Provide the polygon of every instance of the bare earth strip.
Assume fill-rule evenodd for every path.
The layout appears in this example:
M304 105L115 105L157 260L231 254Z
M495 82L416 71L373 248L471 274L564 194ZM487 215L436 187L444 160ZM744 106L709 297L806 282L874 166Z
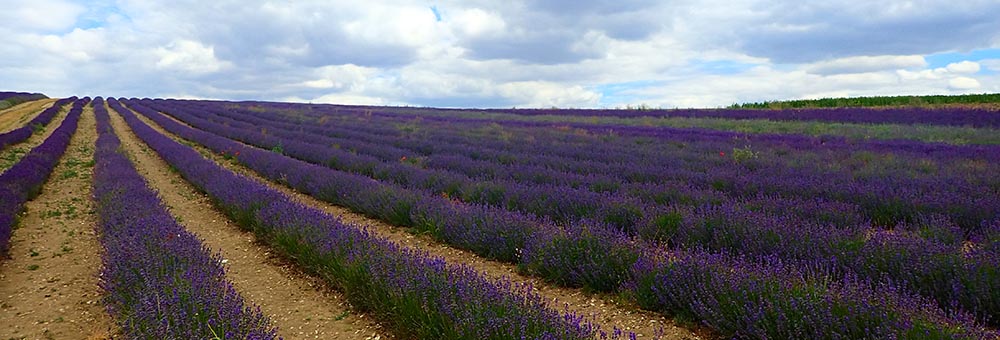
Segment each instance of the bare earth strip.
M549 302L551 307L561 311L565 307L571 311L586 316L592 316L595 322L608 332L615 326L628 331L635 332L640 339L648 339L657 336L663 339L701 339L712 338L713 334L706 329L695 325L693 330L684 327L658 313L642 310L632 304L624 303L611 294L596 294L577 289L565 288L550 284L540 279L519 274L516 270L516 265L485 259L474 253L450 247L425 235L418 236L408 232L408 228L396 226L352 212L348 209L315 199L285 186L274 183L231 160L227 160L197 144L194 148L230 170L243 174L282 192L300 202L320 209L339 218L347 223L364 227L377 234L405 246L427 251L432 255L444 258L448 263L469 265L481 272L495 278L506 276L510 277L512 281L532 284L536 291ZM176 140L182 139L161 128L154 122L136 113L140 119L161 133Z
M69 106L60 111L44 129L42 133L35 133L26 140L20 143L10 145L0 151L0 173L4 172L15 164L32 149L36 147L46 140L64 120L68 113Z
M102 339L111 335L112 324L100 301L98 282L98 274L101 264L101 248L96 236L96 218L91 197L92 162L96 136L95 121L89 107L80 119L78 130L73 136L65 154L42 189L40 195L26 204L26 211L12 236L10 258L0 266L0 339Z
M7 132L18 128L25 125L29 121L35 117L45 109L51 106L57 99L50 98L22 103L9 108L0 112L0 133Z
M256 242L253 234L239 229L238 225L213 207L208 197L201 193L187 182L132 133L122 118L111 110L112 124L136 167L153 188L158 189L160 197L175 217L191 232L197 235L205 245L222 254L227 266L226 276L245 299L260 306L262 310L277 325L279 334L286 339L361 339L387 338L369 315L352 314L344 297L326 286L321 280L304 274L269 251L267 247Z

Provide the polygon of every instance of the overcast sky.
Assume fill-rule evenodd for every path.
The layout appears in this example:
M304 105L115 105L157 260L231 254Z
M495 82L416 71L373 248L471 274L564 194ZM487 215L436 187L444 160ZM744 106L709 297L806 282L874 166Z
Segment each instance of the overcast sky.
M231 1L227 0L135 1L5 0L0 19L0 90L33 91L56 97L75 95L275 100L311 102L462 107L612 107L641 104L665 107L718 107L738 102L839 96L1000 92L1000 5L1000 0L889 1L869 0L815 1L692 0L544 1Z

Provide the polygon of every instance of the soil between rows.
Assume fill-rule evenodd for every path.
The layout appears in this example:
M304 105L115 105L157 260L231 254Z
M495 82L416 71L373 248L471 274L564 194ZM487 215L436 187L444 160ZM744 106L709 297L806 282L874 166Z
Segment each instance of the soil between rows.
M65 153L36 198L26 203L26 210L12 235L10 254L11 258L0 263L0 334L0 339L103 339L113 335L112 323L100 300L98 281L98 273L101 266L101 247L96 235L97 221L92 200L92 161L97 132L92 112L88 106L80 119L78 128ZM65 113L53 120L49 131L55 130Z
M408 232L409 228L396 226L355 213L348 209L315 199L285 186L274 183L232 160L228 160L197 144L194 148L226 168L254 179L284 193L295 200L310 206L318 208L348 223L365 228L396 243L428 252L432 255L440 257L451 264L465 264L493 278L510 277L513 282L531 284L535 291L548 301L551 308L558 310L567 309L580 315L591 317L594 322L609 332L615 327L636 333L638 339L646 339L658 336L663 339L705 339L714 337L710 331L697 325L693 330L684 327L658 313L642 310L637 306L623 302L609 294L596 294L577 289L559 287L536 278L519 274L516 269L516 265L485 259L471 252L454 248L437 241L426 235L414 235ZM182 139L163 129L154 122L137 113L136 114L141 120L163 134L178 141ZM182 124L188 124L167 116Z
M258 305L278 328L278 334L286 339L362 339L387 338L383 332L370 316L354 314L342 294L327 288L321 280L303 273L274 254L264 245L258 243L252 233L240 230L238 225L213 207L208 197L200 192L175 172L170 170L168 164L138 138L116 112L109 109L113 126L131 160L150 185L157 190L162 201L185 228L199 237L212 251L221 253L226 262L226 277L247 301Z

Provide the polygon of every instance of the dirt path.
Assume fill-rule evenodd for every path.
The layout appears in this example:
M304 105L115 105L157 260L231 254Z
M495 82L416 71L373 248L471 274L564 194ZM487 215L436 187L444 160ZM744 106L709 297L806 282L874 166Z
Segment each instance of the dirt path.
M260 306L263 311L277 325L279 334L286 339L364 339L386 337L370 316L352 314L344 296L326 287L322 281L299 271L276 255L270 253L267 247L256 242L253 233L243 231L227 217L213 207L208 197L198 191L178 174L169 170L169 166L131 132L124 120L110 109L112 124L139 172L144 176L151 186L157 189L162 200L168 207L170 211L187 229L195 234L212 250L220 252L227 261L227 277L245 299Z
M15 164L32 149L36 147L49 137L62 122L68 114L69 106L60 111L44 129L42 133L35 133L26 140L20 143L14 144L7 147L0 151L0 173L4 172Z
M370 230L399 244L428 251L435 256L440 256L450 263L464 263L492 277L498 278L508 275L514 282L531 283L538 293L548 301L554 309L561 310L566 306L572 311L581 315L590 316L607 331L611 331L614 326L636 333L638 339L650 339L657 335L664 339L704 339L714 337L709 330L694 324L692 329L682 327L673 320L665 317L658 313L642 310L637 306L621 301L611 294L597 294L585 292L581 289L572 289L555 286L540 279L518 274L515 265L485 259L471 252L452 248L425 235L417 236L407 232L408 228L395 226L354 213L348 209L315 199L285 186L276 184L260 176L251 170L238 164L233 160L227 160L197 144L194 148L230 170L243 174L280 191L300 202L320 209L332 215L337 216L347 223L366 227ZM153 122L136 113L143 121L158 131L178 141L177 136L166 131Z
M23 126L29 121L38 115L45 109L51 106L58 99L48 98L19 104L4 110L0 112L0 133L7 132Z
M99 339L108 337L112 328L112 324L100 301L98 282L101 249L95 233L96 220L93 203L90 199L96 129L92 111L88 108L81 117L78 130L73 136L65 154L42 189L40 195L26 204L26 212L12 235L10 254L12 258L0 264L0 339Z

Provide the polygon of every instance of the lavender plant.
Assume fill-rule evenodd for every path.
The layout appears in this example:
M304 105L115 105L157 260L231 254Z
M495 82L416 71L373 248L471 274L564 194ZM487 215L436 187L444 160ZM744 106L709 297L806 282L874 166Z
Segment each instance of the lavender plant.
M872 305L872 312L890 316L869 320L868 314L846 314L841 321L815 325L817 329L833 334L846 323L866 325L856 329L872 328L871 336L890 334L901 337L928 331L953 336L991 334L971 320L950 317L935 306L926 306L925 300L893 285L882 285L879 280L852 279L854 274L849 270L833 274L827 260L817 263L803 262L808 269L797 273L795 265L762 265L769 257L758 257L734 260L728 267L751 268L761 265L760 274L741 279L742 285L724 285L711 293L721 297L738 292L746 285L767 284L777 287L765 300L794 293L806 286L812 293L804 299L821 309L815 313L831 313L842 306ZM446 214L416 214L414 209L445 209L449 206L464 206L445 198L431 193L388 188L363 176L329 171L324 167L295 160L270 152L248 146L179 124L136 102L130 102L131 106L170 131L207 146L217 152L240 153L240 161L268 178L280 181L319 198L343 204L376 217L388 220L401 217L400 211L411 211L410 222L436 232L462 228L443 228ZM500 225L488 228L519 228L505 234L528 235L524 244L499 247L503 249L514 249L514 255L528 271L567 285L579 285L602 290L621 290L637 292L652 285L642 276L631 274L631 264L649 260L645 246L598 224L584 229L552 226L543 220L530 221L531 216L524 224ZM760 328L769 323L776 324L773 330L748 334L794 334L795 324L779 322L782 314L770 314L765 318L758 319ZM747 321L739 321L740 315L712 309L697 317L704 320L718 319L739 324L739 329L747 327ZM847 279L862 298L854 301L842 295L835 285L828 283ZM809 276L792 284L782 284L783 280L797 277L791 274L777 277L766 274L772 271L788 271ZM699 300L689 299L684 303L664 309L671 312L682 312L698 304ZM636 294L636 298L651 308L658 309L649 294ZM736 300L736 308L749 308L760 302L755 300ZM880 303L877 294L888 294L888 301L903 301L892 304ZM903 308L898 306L912 304L906 301L916 301L925 308ZM680 225L676 218L662 219L664 225ZM487 221L491 220L469 216L457 221ZM452 208L447 214L461 214L472 210ZM772 247L781 244L780 239L759 244ZM691 278L692 284L705 284L705 279ZM763 232L762 242L776 234ZM473 222L465 227L483 228ZM468 230L464 235L477 234L477 230ZM415 203L416 198L423 198L424 204ZM712 324L721 330L728 329L719 324ZM959 310L955 315L965 315ZM911 327L916 322L920 327Z
M79 100L75 100L72 108L64 121L50 136L37 147L33 149L16 164L0 175L0 258L8 256L9 242L13 229L17 222L17 215L22 211L25 202L34 198L39 192L68 146L71 138L76 130L83 106L90 100L87 98Z
M580 316L560 313L550 308L529 286L517 285L506 279L494 282L468 267L448 265L442 260L417 251L404 248L357 228L343 224L337 219L318 210L292 201L281 193L219 167L196 152L156 132L114 101L110 105L123 116L136 134L186 178L210 195L219 207L245 227L253 231L289 257L325 278L329 283L345 292L356 306L372 311L388 324L399 336L408 338L503 339L529 338L580 339L592 337L598 330Z
M4 150L7 146L16 144L28 139L39 128L47 125L60 111L66 104L74 102L78 99L75 97L65 98L58 100L50 107L45 109L37 116L28 122L25 126L0 134L0 150Z
M99 239L105 251L102 255L103 266L99 284L105 293L103 300L125 336L131 338L165 339L277 339L275 328L258 307L247 304L226 279L221 257L202 245L198 238L179 225L122 152L120 142L111 127L107 110L102 99L98 97L93 103L99 134L95 156L94 191L99 221Z

